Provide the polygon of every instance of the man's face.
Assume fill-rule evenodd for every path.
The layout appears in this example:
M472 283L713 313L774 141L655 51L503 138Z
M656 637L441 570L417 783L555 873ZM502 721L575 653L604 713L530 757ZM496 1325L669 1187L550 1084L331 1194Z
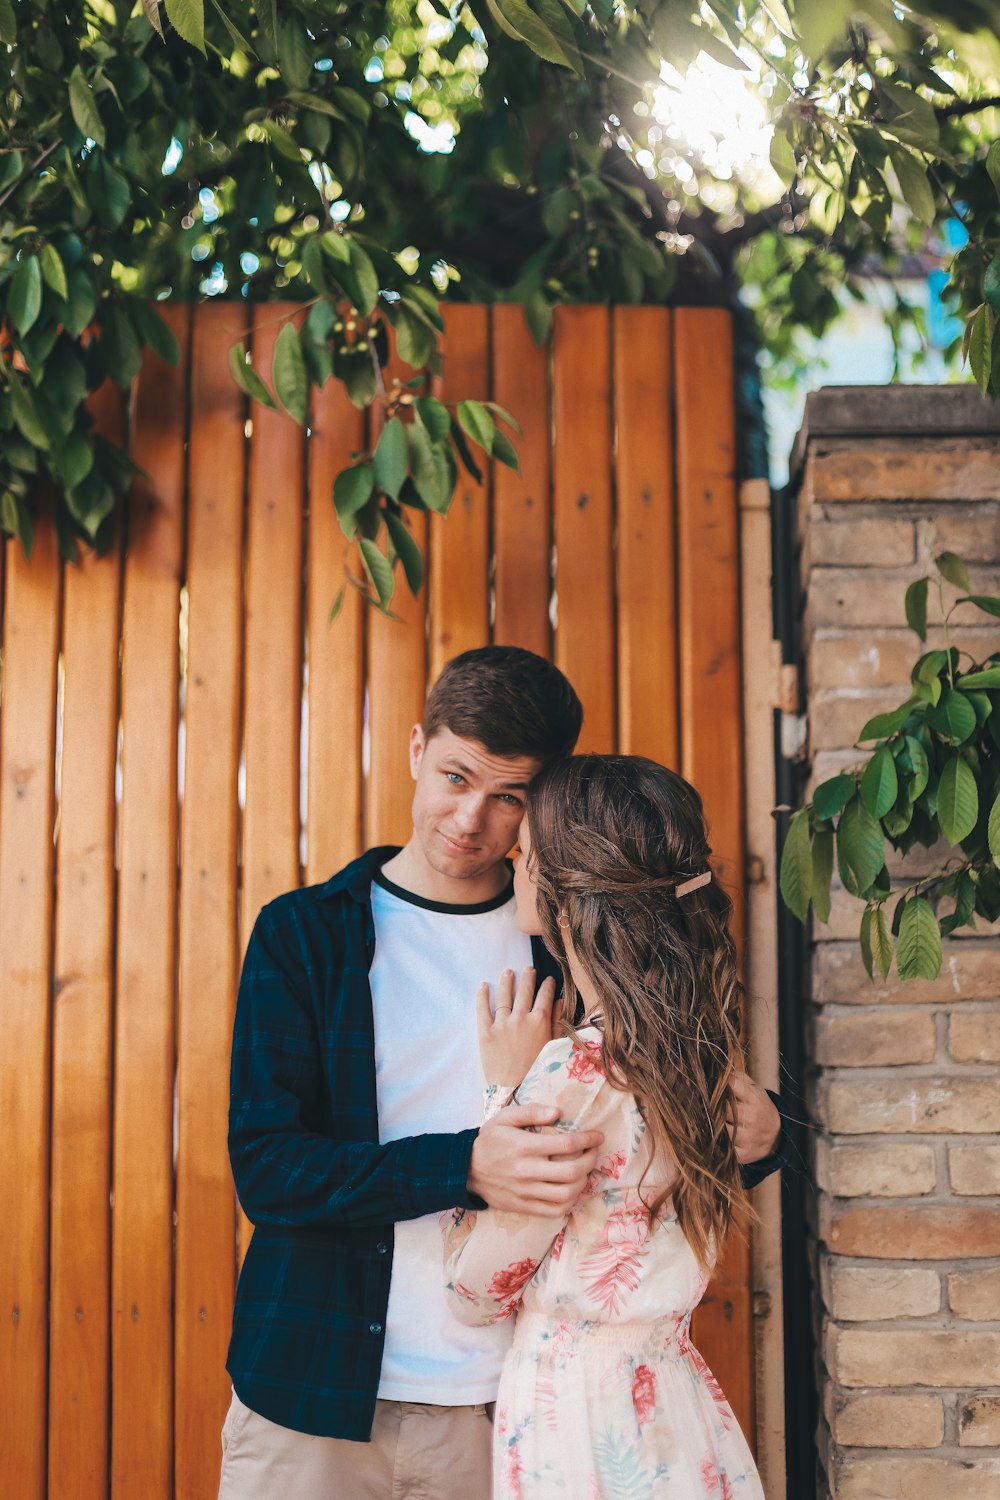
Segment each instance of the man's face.
M540 759L529 756L507 758L492 754L481 743L460 737L443 728L427 741L419 724L410 733L410 767L416 784L412 810L414 831L426 861L436 873L452 880L478 879L503 860L516 839L518 826L523 815L528 784L541 768Z

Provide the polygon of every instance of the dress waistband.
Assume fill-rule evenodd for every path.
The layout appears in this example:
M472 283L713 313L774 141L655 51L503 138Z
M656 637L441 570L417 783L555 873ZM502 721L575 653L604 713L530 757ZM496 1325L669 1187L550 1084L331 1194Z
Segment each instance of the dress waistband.
M521 1309L517 1316L514 1337L514 1347L541 1349L546 1346L552 1353L569 1354L591 1349L613 1354L635 1355L645 1359L680 1359L690 1351L690 1317L614 1322L560 1318Z

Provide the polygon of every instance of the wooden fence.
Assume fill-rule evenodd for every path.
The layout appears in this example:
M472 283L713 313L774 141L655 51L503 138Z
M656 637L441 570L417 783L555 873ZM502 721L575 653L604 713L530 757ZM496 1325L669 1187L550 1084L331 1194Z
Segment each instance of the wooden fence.
M45 523L29 565L11 542L2 563L3 689L0 729L0 1121L0 1298L0 1474L16 1500L205 1500L214 1495L228 1383L223 1371L241 1237L225 1147L230 1033L241 950L260 905L300 881L320 881L367 844L406 838L410 791L405 745L429 680L455 652L496 639L551 654L577 685L587 712L581 748L645 753L680 768L701 787L731 887L743 877L738 566L730 321L721 310L578 307L558 312L550 350L536 349L516 308L449 310L442 395L494 397L520 418L521 477L497 467L485 492L464 480L447 519L416 528L430 555L424 596L400 595L401 626L364 611L353 591L332 628L327 617L342 576L343 544L329 498L332 477L365 441L364 420L334 387L318 395L309 439L287 418L247 404L228 376L227 348L248 332L242 305L166 306L183 351L177 370L148 356L128 406L105 392L96 405L105 432L128 430L131 452L148 477L135 483L120 546L109 557L63 568ZM735 1242L697 1318L696 1337L750 1432L752 1403L748 1249ZM251 314L257 354L269 350L288 308L264 306Z

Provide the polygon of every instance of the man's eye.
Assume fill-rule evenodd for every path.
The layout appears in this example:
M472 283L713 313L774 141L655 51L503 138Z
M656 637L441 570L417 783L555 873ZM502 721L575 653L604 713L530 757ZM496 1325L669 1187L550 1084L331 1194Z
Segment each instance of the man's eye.
M460 773L452 772L446 772L447 779L454 785L461 784L464 780Z

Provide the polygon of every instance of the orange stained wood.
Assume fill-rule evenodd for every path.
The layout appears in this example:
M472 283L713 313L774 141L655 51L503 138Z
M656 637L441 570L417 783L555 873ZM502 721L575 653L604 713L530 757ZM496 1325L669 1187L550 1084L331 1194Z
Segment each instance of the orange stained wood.
M19 1500L44 1500L46 1484L46 1373L48 1300L50 985L57 666L59 644L60 570L52 522L44 511L39 519L32 561L26 564L18 541L5 540L6 562L3 649L4 686L0 738L0 992L3 998L3 1046L0 1050L0 1118L3 1122L3 1146L0 1152L0 1192L10 1218L0 1238L0 1386L5 1398L0 1426L0 1470L9 1484L16 1476Z
M612 540L611 389L610 313L605 307L556 308L554 328L554 373L553 498L556 559L557 624L555 635L555 662L573 682L584 706L584 722L578 748L601 752L613 751L616 742L615 673L615 623Z
M490 463L482 449L469 439L469 448L484 477L481 485L459 463L458 482L445 524L438 521L431 527L429 681L433 681L449 659L463 651L489 643L489 517L488 490ZM453 409L461 399L489 400L488 310L483 306L457 305L447 309L444 342L443 375L437 395Z
M322 882L361 852L363 805L362 743L364 700L364 608L361 597L343 578L348 546L332 504L332 480L366 446L364 414L351 404L339 383L331 380L314 397L311 440L309 444L307 582L308 737L305 883ZM343 590L343 603L335 620L331 621L331 610L339 591Z
M105 1500L107 1490L109 1407L111 1084L115 886L115 772L119 686L120 530L106 557L83 549L79 564L64 566L63 656L64 678L53 993L48 1500ZM99 430L119 444L124 438L124 394L109 381L89 402Z
M149 478L136 477L129 502L122 630L122 784L116 998L112 1274L112 1500L170 1500L172 1481L172 1269L174 1020L176 968L178 609L182 538L188 313L184 307L163 309L181 345L180 365L174 370L147 351L134 394L132 457Z
M246 335L247 309L236 303L207 304L199 310L192 336L186 581L188 598L186 649L183 803L180 830L181 869L178 926L176 1232L174 1342L174 1493L177 1500L207 1500L215 1494L220 1431L230 1396L225 1367L235 1280L236 1203L227 1155L228 1070L237 975L238 780L242 683L242 552L245 464L245 401L228 372L228 350Z
M492 495L495 601L494 639L497 643L518 645L547 657L551 655L552 631L549 616L552 537L550 424L548 347L535 344L520 306L498 305L491 309L493 399L516 419L520 432L501 422L501 429L516 446L520 466L517 472L498 462L493 463Z
M245 948L258 913L264 905L299 883L299 763L302 699L303 643L301 606L304 488L304 436L302 428L285 414L253 406L249 464L246 577L246 625L244 659L244 745L246 805L243 817L242 861L243 869L240 952ZM275 340L294 308L271 304L254 310L254 356L259 367L270 372ZM249 1225L240 1218L241 1250L249 1241Z
M623 753L644 755L676 768L679 754L674 476L673 472L671 315L666 309L616 308L613 315L615 474L617 502L617 566L618 722L619 748Z
M395 622L369 608L365 617L368 702L368 765L366 781L365 842L368 846L405 843L412 830L411 814L412 789L407 748L411 729L422 717L427 681L426 619L428 586L426 581L415 599L400 576L391 606ZM426 561L429 550L429 525L425 513L416 513L410 518L415 538ZM385 377L389 390L395 378L404 383L414 372L392 352ZM379 417L374 415L371 441L375 440ZM435 525L443 524L440 517L433 517Z
M743 932L743 830L739 588L739 549L730 317L723 310L677 309L674 314L678 498L679 657L682 738L681 770L702 792L718 873L735 900L733 933L741 952ZM746 1433L753 1433L752 1338L749 1286L749 1244L733 1233L694 1324L696 1342L710 1365L724 1372L724 1387ZM719 733L720 706L725 714L725 733Z

